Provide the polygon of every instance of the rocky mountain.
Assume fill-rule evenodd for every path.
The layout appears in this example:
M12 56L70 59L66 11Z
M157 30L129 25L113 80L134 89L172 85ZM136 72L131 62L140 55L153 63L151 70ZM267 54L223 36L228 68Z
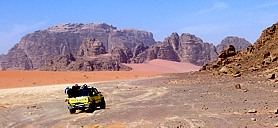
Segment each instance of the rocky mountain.
M205 43L199 38L193 35L186 33L182 33L180 37L177 33L172 33L172 35L166 38L163 42L159 42L152 46L151 46L146 50L133 59L132 62L137 63L141 63L154 59L162 59L180 62L187 62L192 63L196 65L202 65L212 60L216 59L218 54L217 55L216 49L213 44Z
M44 30L39 30L22 37L19 43L9 50L8 54L4 57L0 63L0 67L4 70L8 70L12 69L17 70L30 70L34 69L55 70L87 70L85 64L95 68L89 68L88 70L102 70L106 69L113 70L121 70L121 65L117 63L143 63L155 59L161 59L182 62L188 62L200 66L216 59L218 55L217 49L220 50L232 43L238 50L246 48L249 44L245 39L234 37L227 37L216 47L212 44L203 42L201 39L193 35L186 33L179 35L177 33L173 33L162 42L155 42L152 33L134 29L123 29L119 30L114 26L103 23L99 24L63 24L50 27ZM75 61L71 60L70 63L64 60L70 53L75 59ZM99 68L101 63L109 63L107 68ZM98 66L93 66L92 62L97 63ZM101 62L99 58L104 59ZM64 61L67 65L63 65Z
M235 47L236 51L244 50L249 46L252 44L250 43L246 40L243 38L241 38L233 36L229 36L227 37L221 41L221 43L216 46L217 52L219 53L224 50L230 45L233 45Z
M215 71L213 70L224 72L222 71L234 73L239 71L243 73L260 72L258 73L277 72L278 70L278 63L277 59L278 55L278 21L277 23L268 28L263 31L260 37L254 44L254 45L249 46L246 50L234 52L233 53L231 49L226 49L223 54L228 54L224 56L220 54L217 61L212 62L207 64L203 66L201 70L210 70Z
M103 23L99 24L63 24L50 27L44 30L36 31L21 38L20 42L13 47L2 61L1 65L4 70L11 69L26 70L33 69L37 69L43 66L46 60L52 59L56 56L65 55L72 53L76 53L83 54L82 51L83 49L84 55L87 47L85 45L82 50L79 49L85 39L96 39L102 42L103 44L94 43L94 45L103 45L107 51L105 52L110 52L114 47L127 48L133 50L138 43L143 44L147 46L155 43L152 33L133 29L128 29L118 30L116 27ZM100 48L102 47L102 51L97 51L101 53L91 53L94 54L99 54L104 52L102 46L91 46Z

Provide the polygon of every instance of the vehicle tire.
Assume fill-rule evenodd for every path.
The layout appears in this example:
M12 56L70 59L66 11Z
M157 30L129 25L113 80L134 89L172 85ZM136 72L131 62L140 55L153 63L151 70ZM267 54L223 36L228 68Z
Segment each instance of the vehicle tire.
M94 101L91 105L90 103L89 110L88 108L89 112L93 113L91 112L94 112L96 109L96 105Z
M69 109L70 114L75 114L76 110L77 109Z
M105 109L106 107L106 103L103 97L101 100L100 107L100 109Z

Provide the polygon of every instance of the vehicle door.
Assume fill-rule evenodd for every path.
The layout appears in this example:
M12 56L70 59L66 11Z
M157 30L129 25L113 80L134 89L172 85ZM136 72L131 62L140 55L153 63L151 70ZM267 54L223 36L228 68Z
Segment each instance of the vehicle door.
M97 89L95 88L94 87L95 96L96 100L95 98L96 102L96 103L100 103L101 101L101 96Z

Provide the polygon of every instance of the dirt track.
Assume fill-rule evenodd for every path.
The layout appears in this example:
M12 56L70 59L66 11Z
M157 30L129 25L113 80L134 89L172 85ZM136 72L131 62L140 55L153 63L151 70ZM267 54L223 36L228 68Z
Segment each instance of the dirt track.
M107 109L101 110L97 110L92 113L81 112L71 115L67 109L67 105L64 101L66 97L63 92L66 85L47 86L11 89L0 89L0 127L67 127L71 128L80 127L147 127L177 127L182 128L197 127L212 128L219 127L219 128L228 127L234 128L241 127L274 127L278 121L278 115L273 113L277 110L278 85L262 77L257 77L243 76L238 78L234 78L229 76L213 76L206 74L175 74L141 80L132 80L108 82L96 83L88 84L98 88L105 96L107 104ZM252 109L256 109L257 113L247 113ZM240 89L235 88L236 83L241 85Z

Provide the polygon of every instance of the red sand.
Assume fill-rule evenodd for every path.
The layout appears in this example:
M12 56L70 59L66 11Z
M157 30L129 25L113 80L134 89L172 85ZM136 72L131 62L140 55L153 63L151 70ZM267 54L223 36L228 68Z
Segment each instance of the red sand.
M197 71L201 68L198 66L194 65L190 63L186 63L170 61L158 59L153 59L155 60L151 60L149 63L139 64L124 64L133 68L133 71L146 71L155 72L172 73L179 73L184 72Z
M44 85L63 84L74 83L91 82L108 81L115 80L119 80L136 79L142 77L149 77L157 75L161 73L149 72L144 72L122 71L104 71L86 72L68 71L64 72L42 71L0 71L0 88L12 88L23 87L40 86Z
M0 71L0 89L7 88L29 87L34 86L38 86L58 84L62 84L90 82L108 81L115 80L119 80L136 79L144 77L151 77L156 76L160 74L167 73L173 73L182 72L197 71L200 67L187 63L182 63L156 59L158 60L153 60L148 63L144 64L125 64L133 68L133 71L98 71L90 72L68 71L63 72L43 71Z

